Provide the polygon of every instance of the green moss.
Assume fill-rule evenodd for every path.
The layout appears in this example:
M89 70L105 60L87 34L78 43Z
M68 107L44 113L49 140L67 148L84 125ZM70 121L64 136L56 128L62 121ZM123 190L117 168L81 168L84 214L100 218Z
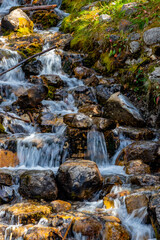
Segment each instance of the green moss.
M33 55L42 51L42 44L37 42L33 43L32 43L28 45L25 44L20 46L18 49L18 53L25 58L27 58Z
M4 128L1 122L0 124L0 133L6 133Z
M114 69L114 64L113 60L109 55L109 53L105 52L107 53L103 53L101 56L101 62L102 64L105 68L107 72L112 72Z
M53 98L54 100L54 94L56 89L54 89L56 88L52 86L48 86L48 91L47 100L48 98L52 100Z

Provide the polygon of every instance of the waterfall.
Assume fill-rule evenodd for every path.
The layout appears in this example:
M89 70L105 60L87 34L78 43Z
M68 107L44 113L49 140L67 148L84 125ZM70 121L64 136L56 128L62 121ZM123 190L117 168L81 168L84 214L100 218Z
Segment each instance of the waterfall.
M33 168L37 167L50 168L59 167L60 165L64 160L66 156L66 151L64 150L65 140L66 142L65 136L65 132L66 128L67 127L63 126L59 128L58 127L56 132L54 133L46 133L42 134L34 133L24 139L18 140L17 149L18 158L20 159L20 166L22 167Z
M95 162L99 166L104 166L109 165L109 160L108 156L107 149L103 133L98 131L93 128L92 130L88 132L87 137L87 154L90 159Z
M3 0L2 3L1 7L0 8L0 13L4 14L8 12L11 7L19 5L18 4L18 0Z

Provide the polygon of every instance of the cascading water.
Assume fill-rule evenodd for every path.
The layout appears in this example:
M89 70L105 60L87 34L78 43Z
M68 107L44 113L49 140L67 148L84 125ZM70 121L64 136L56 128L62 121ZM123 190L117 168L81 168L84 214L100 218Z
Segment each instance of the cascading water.
M18 4L18 0L3 0L1 5L0 8L0 16L2 14L6 14L9 10L11 7L19 5Z
M107 149L103 133L102 133L98 131L93 128L89 133L88 131L87 140L87 154L89 158L93 161L97 163L98 166L104 166L109 165L109 160L108 156Z

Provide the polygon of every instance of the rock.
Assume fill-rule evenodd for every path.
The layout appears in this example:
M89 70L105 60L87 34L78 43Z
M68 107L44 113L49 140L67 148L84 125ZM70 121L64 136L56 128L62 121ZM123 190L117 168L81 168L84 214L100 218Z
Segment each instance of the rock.
M160 67L156 67L152 73L150 73L149 78L153 83L156 82L158 82L160 85Z
M47 201L51 200L55 200L57 197L58 191L55 180L53 172L50 170L42 170L44 171L36 170L31 170L24 172L20 177L20 185L19 190L20 194L26 198L37 199L43 199Z
M27 233L26 233L24 238L25 240L29 240L33 239L34 240L38 240L53 239L60 240L62 239L60 235L59 234L58 229L56 232L56 229L52 227L49 227L36 225L32 228L28 229Z
M19 164L19 160L16 152L13 152L9 150L0 149L0 168L5 167L15 167Z
M69 211L71 208L71 204L65 201L60 200L56 200L54 201L53 201L50 203L52 207L52 211L56 213Z
M72 90L70 90L70 91L74 98L76 106L82 106L86 104L95 104L97 103L94 90L93 89L93 88L85 86L78 86L80 87L76 87Z
M150 167L146 164L143 163L142 160L131 160L133 161L129 161L126 165L125 169L127 174L131 174L136 175L143 174L147 173L150 174Z
M152 226L155 232L156 238L156 239L160 239L160 193L156 194L154 194L151 198L149 204L149 216L151 220Z
M98 102L103 106L105 105L107 101L110 97L113 94L120 91L121 89L121 85L115 84L111 86L98 85L96 88L96 93Z
M64 82L63 81L60 77L59 75L41 75L41 77L43 81L44 84L46 84L46 86L51 86L57 88L63 87L64 86Z
M83 80L85 84L85 85L89 86L93 86L94 87L98 85L99 83L99 79L96 75L92 75L91 77L84 80Z
M141 127L145 125L144 120L141 115L138 109L130 102L128 98L119 92L118 92L114 94L107 100L105 108L105 114L104 112L105 117L111 118L113 120L123 125L123 124L135 127Z
M85 67L77 67L74 69L74 73L77 78L80 79L86 78L91 76L91 75L95 72L90 69Z
M143 37L144 41L146 45L151 45L155 44L160 43L160 27L154 27L156 28L152 28L144 32Z
M25 202L20 203L17 203L12 206L10 206L4 207L5 213L4 219L5 218L11 225L12 223L13 218L14 220L15 225L19 223L20 224L24 224L24 225L33 223L34 224L38 222L42 217L46 217L50 215L51 213L51 207L40 204L35 203L31 202Z
M136 7L137 5L137 3L136 2L132 2L130 3L125 4L121 7L123 8L120 10L125 12L125 15L131 15L137 11Z
M92 117L100 117L102 114L101 106L100 105L86 104L79 108L79 112L82 113L83 113L88 116L90 117L94 116Z
M160 167L160 160L158 154L158 150L160 147L160 142L142 141L138 141L129 145L125 148L122 151L116 161L117 163L121 160L126 162L124 163L126 163L132 160L141 159L144 163L148 164L151 168L156 170L156 169Z
M93 120L93 124L96 125L97 129L100 130L110 130L115 128L116 126L115 122L109 119L97 117L93 117L92 120Z
M130 238L130 236L126 229L118 223L116 222L106 222L105 225L105 227L103 235L103 239L106 240L114 240L112 239L121 240L129 240Z
M9 239L10 236L12 236L12 239L22 239L23 237L23 240L28 229L33 227L34 226L30 224L28 225L23 226L21 225L14 225L7 228L6 231L5 238L8 239Z
M14 199L15 195L15 193L13 189L13 188L6 186L1 186L0 189L0 204L5 204L10 202Z
M131 53L137 53L140 49L140 43L136 41L133 41L129 44Z
M151 130L146 128L147 129L143 128L139 128L127 127L119 127L118 129L118 133L122 134L127 138L129 138L133 140L151 140L156 137L155 133Z
M13 185L13 179L12 175L10 171L6 169L0 169L0 185L10 186Z
M142 186L152 186L159 185L160 183L160 178L159 176L149 175L151 174L148 174L144 175L140 175L132 176L130 179L131 183L135 185Z
M126 195L125 202L128 214L131 214L133 211L144 207L147 208L149 200L146 196L146 195L142 193L143 194L134 194L127 196ZM135 216L137 216L136 214Z
M76 200L74 199L82 200L87 199L92 197L94 193L96 193L102 184L102 177L99 171L97 166L94 162L87 160L74 160L70 159L61 165L58 171L57 178L60 189L60 190L64 192L66 197L70 199Z
M114 199L107 195L103 198L103 202L106 209L115 208L114 203Z
M72 128L68 127L67 129L67 133L69 145L69 153L71 157L77 156L76 157L84 158L84 154L87 150L87 136L88 130L78 129L76 128Z
M14 105L17 105L24 109L27 108L32 108L37 107L38 103L39 105L43 99L47 96L48 90L45 86L39 85L35 86L34 86L27 90L25 93L18 97L18 99L15 103L14 101Z
M94 218L89 217L85 219L79 219L75 220L73 227L73 231L78 234L78 233L85 237L89 238L87 239L91 239L95 240L99 239L102 228L102 227L101 223L94 219Z
M32 62L30 62L22 66L23 71L24 71L26 76L35 75L39 75L43 68L43 66L40 60L36 60Z
M119 25L119 31L121 31L125 32L131 30L133 27L132 23L129 21L125 19L121 19L123 20L120 20Z
M102 14L101 16L100 14L99 21L104 23L106 23L104 22L108 23L112 21L112 19L110 15L106 14Z
M112 42L116 42L120 37L121 36L113 35L113 34L109 36L110 41Z
M91 127L93 123L91 118L82 113L77 113L79 114L68 114L64 116L64 123L68 125L70 127L76 128L87 129Z
M128 40L135 41L140 39L140 34L138 33L132 32L134 33L129 34L128 38L130 39Z
M6 30L17 31L19 29L26 28L30 30L31 31L33 31L33 23L25 13L19 8L17 9L16 9L12 11L7 15L2 18L2 20L1 25L2 29Z

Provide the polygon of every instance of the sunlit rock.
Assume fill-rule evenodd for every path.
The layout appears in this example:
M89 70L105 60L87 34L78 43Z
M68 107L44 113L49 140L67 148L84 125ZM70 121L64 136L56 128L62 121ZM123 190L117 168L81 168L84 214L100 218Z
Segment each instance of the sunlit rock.
M68 202L60 200L54 200L56 201L52 201L50 204L52 207L52 211L54 212L58 212L56 213L60 212L65 211L63 212L68 211L71 209L71 204Z
M136 194L130 195L125 198L126 208L127 208L127 212L130 214L135 210L145 207L147 208L149 200L146 196L146 195L142 193L143 194ZM138 210L135 214L137 216L138 214Z
M123 226L118 223L114 222L108 222L105 224L105 228L103 238L105 240L114 240L112 239L121 240L129 240L130 238L130 236L128 232Z
M14 152L8 150L0 149L0 165L1 169L3 167L14 167L18 165L19 164L19 160L17 156L17 154L18 153Z
M131 174L135 175L140 174L150 173L150 169L149 165L145 164L144 164L142 160L134 160L130 161L126 164L125 169L127 174Z
M7 15L3 17L1 25L2 29L14 31L18 31L17 30L22 28L26 28L30 31L33 31L33 23L29 18L22 10L18 8L19 9L16 9L12 11Z
M70 127L84 129L90 128L91 127L93 123L91 118L82 113L77 113L79 114L68 114L64 116L64 123L68 125Z

